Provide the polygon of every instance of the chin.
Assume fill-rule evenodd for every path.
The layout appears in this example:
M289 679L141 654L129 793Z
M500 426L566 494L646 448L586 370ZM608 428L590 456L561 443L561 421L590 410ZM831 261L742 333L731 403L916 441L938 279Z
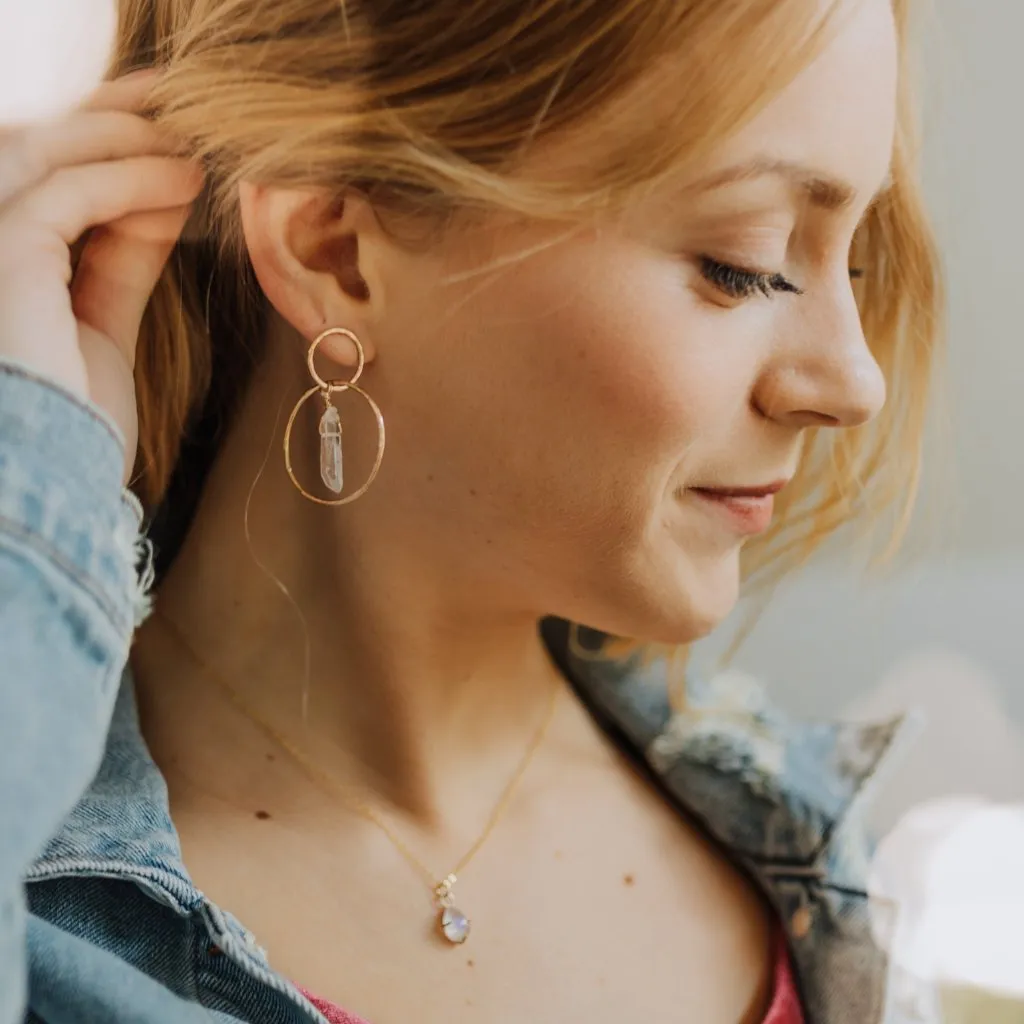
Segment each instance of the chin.
M730 588L728 593L714 593L687 594L679 603L673 616L658 624L657 635L650 638L650 642L678 645L696 642L710 634L723 623L736 606L738 587Z
M662 559L657 572L632 573L630 593L613 617L616 628L595 627L613 635L627 637L638 642L676 646L694 642L708 635L730 615L738 602L740 587L739 557L738 552L706 562L685 558L673 565L670 559Z
M694 634L693 639L698 639L709 634L720 625L735 609L739 599L741 578L739 548L710 565L698 564L692 566L692 573L687 575L681 585L684 591L683 602L689 610L689 617Z

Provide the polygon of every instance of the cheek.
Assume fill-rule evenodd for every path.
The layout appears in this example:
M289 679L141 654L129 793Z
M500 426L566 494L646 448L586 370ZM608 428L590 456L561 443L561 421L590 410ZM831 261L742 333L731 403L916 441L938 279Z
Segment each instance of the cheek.
M515 357L522 365L509 373L527 375L532 385L522 393L534 429L544 436L544 445L610 491L609 496L621 502L632 487L647 502L660 495L684 466L721 447L749 402L754 362L750 338L728 328L742 321L742 314L713 309L687 286L678 260L622 242L575 249L523 274L504 299L531 312L530 321L515 343Z
M689 465L697 466L722 449L750 398L751 335L733 337L737 313L714 310L685 284L680 262L646 247L592 237L544 253L506 271L492 283L463 286L464 292L416 296L417 315L433 301L437 316L404 324L402 353L388 364L402 377L390 380L396 412L394 449L416 452L415 463L401 468L405 486L414 478L425 484L413 498L445 514L447 523L486 531L496 546L507 546L519 532L533 550L542 536L556 543L585 543L603 550L640 544ZM425 332L423 322L438 325Z

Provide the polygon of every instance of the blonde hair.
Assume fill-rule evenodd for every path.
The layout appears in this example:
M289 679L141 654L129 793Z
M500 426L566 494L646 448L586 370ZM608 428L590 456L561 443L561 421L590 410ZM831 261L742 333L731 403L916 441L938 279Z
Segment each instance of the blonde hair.
M582 221L614 211L684 162L697 162L760 109L815 56L842 5L838 1L823 15L820 0L414 0L229 0L120 0L118 48L110 74L158 64L168 70L154 97L155 111L208 169L208 189L201 207L158 284L143 324L136 364L141 436L134 488L151 509L164 497L189 425L203 406L221 421L227 419L258 353L268 310L245 253L235 193L241 179L323 189L341 196L349 188L363 190L384 208L399 209L443 228L456 212L497 210L561 221ZM891 186L869 212L856 237L853 260L865 273L856 286L866 334L888 382L889 402L872 425L850 431L825 431L810 440L796 483L780 496L778 524L749 554L746 571L781 570L806 558L830 532L859 512L895 509L896 536L904 528L916 488L930 367L940 328L940 288L935 252L918 193L914 113L905 66ZM532 142L575 129L626 97L643 111L641 88L666 89L668 67L685 83L666 118L624 118L621 144L609 158L558 181L525 174L522 159ZM909 0L893 0L905 56Z

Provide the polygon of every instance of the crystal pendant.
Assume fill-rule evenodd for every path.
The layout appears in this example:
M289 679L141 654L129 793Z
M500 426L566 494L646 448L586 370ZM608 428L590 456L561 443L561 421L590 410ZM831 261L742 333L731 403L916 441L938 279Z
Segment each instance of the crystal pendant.
M470 923L467 917L453 905L452 896L452 890L457 880L455 874L451 874L435 886L434 893L436 904L439 910L438 923L439 929L444 938L453 945L463 944L469 935Z
M441 910L439 920L440 930L445 939L455 945L464 943L468 937L470 928L470 923L467 917L454 907L446 907Z
M319 423L319 433L321 438L320 457L320 469L323 482L333 493L342 493L343 483L342 432L338 409L329 403Z

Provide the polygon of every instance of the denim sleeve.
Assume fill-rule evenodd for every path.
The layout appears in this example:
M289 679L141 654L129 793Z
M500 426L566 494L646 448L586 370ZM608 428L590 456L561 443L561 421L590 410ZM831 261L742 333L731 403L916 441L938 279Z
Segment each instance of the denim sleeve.
M136 569L141 507L122 487L123 439L102 413L15 365L0 362L0 1024L23 1021L26 989L26 912L22 876L88 786L99 767L121 674L125 665L137 614L144 607L144 587L138 583Z

